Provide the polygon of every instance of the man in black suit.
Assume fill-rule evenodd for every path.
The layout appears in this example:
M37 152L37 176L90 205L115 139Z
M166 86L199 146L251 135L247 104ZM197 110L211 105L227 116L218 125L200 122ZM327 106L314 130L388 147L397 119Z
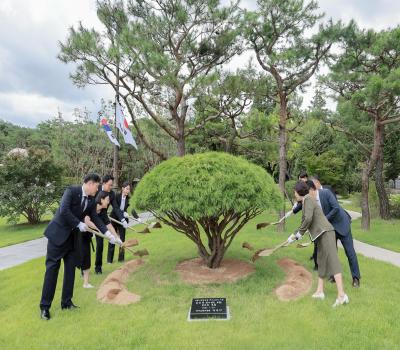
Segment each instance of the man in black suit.
M64 276L62 292L61 305L61 309L71 309L76 308L72 301L74 285L76 261L74 249L74 236L79 232L85 232L87 227L83 220L87 214L99 229L100 231L108 236L111 235L96 213L95 202L93 196L96 194L100 178L97 174L89 174L84 178L84 182L82 186L71 186L66 189L61 200L60 206L57 210L53 218L45 230L44 234L48 239L46 259L46 268L40 304L41 318L46 320L50 320L50 308L54 297L61 260L64 260Z
M317 190L324 189L328 189L334 196L337 199L336 193L335 192L332 187L332 186L324 184L325 185L322 185L318 176L314 175L310 178L312 180Z
M127 212L127 208L129 207L129 203L130 197L129 197L131 189L129 182L125 181L122 185L121 192L116 195L115 200L118 207L123 214L124 218L128 221L129 219L129 215ZM118 233L122 242L126 242L125 241L126 228L116 223L112 223L115 229ZM112 263L114 257L115 245L109 243L108 247L107 260L108 263ZM120 248L119 250L118 261L120 262L124 261L124 250ZM117 211L113 208L110 216L113 218L118 220Z
M316 198L317 202L321 207L326 217L335 229L336 239L340 240L347 256L353 280L352 284L354 288L360 286L360 273L357 256L354 247L351 229L351 217L339 204L332 191L323 188L318 190L315 183L309 185L311 190L316 191Z
M128 223L124 215L123 211L121 211L117 202L116 201L116 197L115 193L112 189L114 181L114 177L110 175L105 175L102 180L102 184L98 187L98 191L102 190L109 193L110 203L112 207L115 214L114 218L122 223L125 230L128 226ZM104 245L104 240L102 237L96 236L96 249L95 272L97 274L102 274L103 253ZM107 218L107 214L108 206L100 215Z

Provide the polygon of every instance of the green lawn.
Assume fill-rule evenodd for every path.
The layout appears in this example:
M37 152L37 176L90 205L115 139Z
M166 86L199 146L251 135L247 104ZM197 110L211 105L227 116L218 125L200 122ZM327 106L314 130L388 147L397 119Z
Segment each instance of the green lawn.
M352 232L354 238L363 242L373 245L388 249L393 251L400 252L400 220L396 219L390 220L384 220L376 218L371 221L371 231L365 231L361 229L361 219L354 220L352 224ZM346 209L361 212L360 206L357 201L358 196L352 196L345 201L351 201L351 203L342 203L342 206Z
M363 277L361 289L353 289L350 285L349 269L344 254L340 249L340 256L344 269L345 287L351 301L349 305L334 310L331 306L336 296L335 285L329 284L326 289L327 299L323 301L315 301L308 295L295 302L279 302L272 291L285 279L283 273L276 263L277 259L287 256L295 259L311 269L312 265L308 258L311 254L312 247L298 249L293 246L280 250L273 256L260 259L256 262L256 272L246 279L233 284L202 286L184 285L173 270L178 261L196 256L196 250L193 244L182 235L169 229L163 228L145 236L138 236L141 248L145 247L151 252L146 264L128 280L128 289L142 296L142 301L134 305L126 306L103 305L95 299L96 290L83 290L79 274L76 278L74 302L82 307L76 311L60 311L61 274L52 311L53 319L48 322L40 320L38 307L44 271L44 257L11 269L0 271L1 286L0 291L0 349L211 349L397 349L400 342L398 327L400 286L397 278L387 278L399 275L399 269L391 265L359 257ZM238 236L226 256L247 260L252 253L241 248L242 241L247 241L256 247L272 246L286 238L289 232L293 232L301 219L299 215L290 218L286 233L275 233L272 228L256 231L253 224L271 218L264 215L246 227ZM187 314L193 297L226 297L231 310L232 319L228 321L187 322ZM98 287L105 276L93 276L91 282ZM119 265L104 265L104 269L107 274ZM314 286L317 277L314 272Z
M15 225L7 224L6 219L4 218L0 218L0 247L6 246L31 240L38 238L43 237L43 233L47 223L43 223L36 225L30 225L25 222Z
M361 219L353 221L352 228L353 237L356 239L366 243L388 249L393 251L400 252L400 220L391 220L373 219L371 222L371 231L365 231L361 229Z

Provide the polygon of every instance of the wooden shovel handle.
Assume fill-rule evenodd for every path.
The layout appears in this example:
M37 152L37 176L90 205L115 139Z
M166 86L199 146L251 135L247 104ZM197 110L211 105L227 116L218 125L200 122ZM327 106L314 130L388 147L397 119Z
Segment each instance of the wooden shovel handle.
M119 221L111 217L110 216L110 220L122 226L123 226L122 222ZM138 233L136 230L131 227L128 226L127 229L129 229L134 232L137 233Z

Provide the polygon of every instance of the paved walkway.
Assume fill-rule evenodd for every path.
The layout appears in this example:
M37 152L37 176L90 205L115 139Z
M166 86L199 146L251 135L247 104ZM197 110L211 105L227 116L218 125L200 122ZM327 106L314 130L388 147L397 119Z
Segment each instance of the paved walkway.
M13 267L31 260L37 258L44 256L46 253L47 241L47 237L42 238L33 240L13 245L8 246L0 249L0 271L8 268ZM149 212L139 214L139 217L145 221L153 219L153 215ZM129 226L133 226L138 224L137 222L131 221Z
M395 252L368 244L359 241L354 239L354 247L356 252L367 257L386 262L390 263L396 266L400 267L400 253ZM361 213L353 211L347 210L353 221L362 217Z

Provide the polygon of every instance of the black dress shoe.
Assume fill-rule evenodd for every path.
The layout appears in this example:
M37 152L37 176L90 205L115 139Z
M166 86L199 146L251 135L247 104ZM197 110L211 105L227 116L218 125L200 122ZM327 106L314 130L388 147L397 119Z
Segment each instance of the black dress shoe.
M76 305L71 302L70 304L66 305L61 305L61 309L63 310L66 309L71 310L79 308L80 307Z
M314 271L318 271L318 266L316 264L313 269Z
M353 277L353 279L352 286L356 288L359 288L360 286L360 281L357 277Z
M50 320L51 316L50 317L50 313L48 309L43 309L42 311L41 309L41 313L40 315L41 319L46 320Z
M95 274L102 274L102 269L100 268L96 268L95 270Z
M328 281L332 283L336 283L334 276L330 276L328 280Z

